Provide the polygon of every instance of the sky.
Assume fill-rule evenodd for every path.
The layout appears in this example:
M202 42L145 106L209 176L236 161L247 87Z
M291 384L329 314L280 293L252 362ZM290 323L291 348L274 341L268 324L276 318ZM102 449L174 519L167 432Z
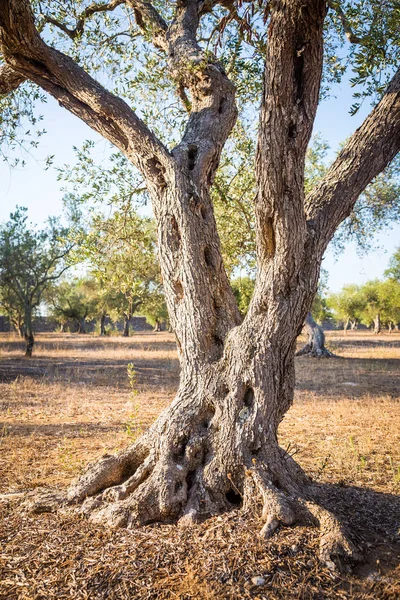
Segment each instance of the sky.
M46 105L41 111L45 115L44 123L47 133L41 138L39 147L27 161L26 167L11 169L6 162L0 162L0 221L6 220L17 205L28 207L30 221L42 224L48 216L62 214L62 193L55 169L44 170L44 161L46 156L54 154L56 166L74 163L73 145L79 147L87 139L97 141L99 151L104 143L105 153L108 144L80 120L58 105L50 96ZM376 237L374 249L363 257L358 256L355 245L350 243L339 257L335 257L334 253L328 250L322 266L329 272L328 285L331 291L336 292L344 285L350 283L363 283L370 279L382 277L391 255L400 244L400 224ZM346 79L342 84L335 86L335 96L321 103L317 115L314 131L319 132L330 145L329 159L333 158L340 143L350 135L363 121L371 109L367 102L353 118L347 113L352 102L352 91Z

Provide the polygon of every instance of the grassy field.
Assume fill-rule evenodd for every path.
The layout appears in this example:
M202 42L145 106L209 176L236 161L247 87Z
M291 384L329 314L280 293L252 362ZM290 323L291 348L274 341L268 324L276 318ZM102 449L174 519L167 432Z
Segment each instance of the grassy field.
M162 408L172 400L178 382L179 368L172 334L139 333L127 339L59 334L38 334L34 358L24 359L22 342L9 334L0 334L0 599L74 598L79 599L153 599L330 598L396 599L400 597L400 385L400 334L374 336L368 332L328 333L328 344L338 357L334 359L297 358L297 383L295 403L280 426L281 444L289 450L312 477L330 487L332 500L351 526L363 548L365 560L351 576L335 575L317 562L318 530L302 527L287 527L265 544L255 538L260 525L255 515L243 515L237 511L211 519L189 531L170 525L153 525L134 530L108 531L72 514L29 515L20 510L18 494L40 486L67 486L93 458L123 448L152 422ZM258 575L266 580L262 586L254 586L251 580ZM132 362L134 381L129 382L127 365Z

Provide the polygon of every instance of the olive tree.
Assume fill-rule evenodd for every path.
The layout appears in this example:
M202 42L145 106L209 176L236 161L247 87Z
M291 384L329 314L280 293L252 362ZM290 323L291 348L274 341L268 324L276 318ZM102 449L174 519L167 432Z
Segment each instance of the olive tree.
M10 220L0 226L0 303L5 309L11 320L18 328L19 333L24 335L26 343L25 356L31 357L34 345L34 326L33 322L34 314L41 302L45 292L66 270L70 266L67 259L74 243L67 241L67 229L60 226L56 219L49 219L48 226L40 230L28 223L27 210L23 208L18 208L15 212L10 215Z
M105 4L74 3L71 11L50 1L45 15L38 14L38 25L45 19L72 41L81 40L87 22L122 5L146 41L146 57L151 43L158 50L153 65L161 64L188 112L187 120L168 138L149 123L153 120L138 94L135 100L136 113L124 99L124 85L114 95L90 75L90 59L74 60L79 44L72 51L47 34L39 34L32 11L42 4L25 0L3 0L0 6L0 45L4 61L2 90L13 89L25 78L35 83L117 147L143 176L157 222L160 266L171 325L176 336L181 370L180 383L175 399L143 436L117 455L100 458L69 490L68 502L84 503L84 510L94 520L114 527L177 519L184 525L243 503L246 507L260 499L263 503L261 535L268 537L279 527L307 518L321 527L321 558L331 564L356 553L342 523L324 507L323 492L278 444L277 427L293 401L295 343L316 293L323 254L342 221L350 214L359 195L396 155L400 146L400 71L395 72L397 46L391 42L397 31L394 21L386 30L385 14L371 3L360 3L361 20L351 7L347 16L338 2L286 0L264 2L189 0L153 4L139 0L113 0ZM256 40L264 59L264 86L255 102L260 104L258 139L255 159L256 193L254 204L256 237L257 275L253 296L245 319L241 315L224 268L215 220L211 192L222 151L237 120L236 89L225 62L201 43L215 23L220 36L233 30ZM324 38L332 25L339 31L342 24L350 43L349 55L361 64L357 75L367 88L375 89L382 60L391 79L386 88L376 88L380 98L365 121L349 139L325 175L307 196L304 189L304 163L318 105L324 58Z

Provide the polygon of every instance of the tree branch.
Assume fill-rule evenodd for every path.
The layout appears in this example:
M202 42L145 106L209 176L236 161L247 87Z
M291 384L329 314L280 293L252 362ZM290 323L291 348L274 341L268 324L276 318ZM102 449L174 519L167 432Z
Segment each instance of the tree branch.
M108 3L96 4L94 3L85 9L78 18L74 29L69 28L63 23L55 19L49 15L44 15L44 23L48 23L54 25L69 36L73 40L82 35L86 20L97 13L104 12L108 12L112 11L120 5L125 3L127 0L113 0Z
M59 103L117 146L143 174L149 183L157 187L165 184L163 173L172 159L165 147L122 99L118 98L105 89L69 57L45 44L35 27L30 5L27 0L3 0L0 6L0 44L3 55L8 64L22 75L32 80L57 99Z
M340 20L344 30L346 37L351 44L367 45L368 39L364 37L360 37L355 34L354 33L350 24L338 0L329 0L328 3L329 8L336 12Z
M371 181L382 172L400 150L400 68L395 75L381 100L366 119L363 124L351 137L323 179L309 195L306 201L306 212L309 230L313 232L318 246L318 256L322 254L340 223L349 216L357 199Z
M152 36L152 41L155 46L165 51L168 49L168 44L166 38L166 33L168 29L168 25L151 3L143 0L126 0L127 5L133 9L138 26L146 33L151 32Z
M22 83L27 79L8 65L5 64L0 66L0 95L6 95L16 90L19 86Z
M271 8L265 69L265 77L256 160L257 192L255 208L256 217L257 251L259 272L272 268L281 275L274 275L276 283L283 291L296 282L298 249L304 245L306 234L306 221L304 213L304 162L308 143L311 135L318 102L323 60L323 27L326 11L325 0L313 0L306 4L301 0L289 2L276 2ZM285 265L284 269L277 265Z

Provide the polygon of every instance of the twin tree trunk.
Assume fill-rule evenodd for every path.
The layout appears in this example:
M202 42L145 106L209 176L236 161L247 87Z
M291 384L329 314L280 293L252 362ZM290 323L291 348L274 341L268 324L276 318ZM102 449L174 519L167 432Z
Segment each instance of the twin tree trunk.
M187 524L242 504L255 506L258 498L262 504L263 535L268 536L281 524L290 524L297 520L319 523L322 529L321 557L332 564L341 555L354 557L354 549L338 520L324 508L321 488L312 484L291 457L277 445L277 427L294 399L294 361L296 342L316 292L322 256L339 223L349 215L359 194L396 154L400 144L399 98L400 72L396 75L380 103L347 143L328 172L308 197L304 198L304 162L318 104L323 58L323 29L327 6L324 0L279 0L271 2L256 164L257 194L255 201L258 276L247 316L242 320L223 265L210 192L222 150L236 122L235 88L216 58L203 52L196 39L201 16L217 3L192 0L174 2L172 23L167 24L150 3L128 0L139 16L138 25L151 33L154 44L167 55L170 75L191 111L181 143L172 150L167 149L123 101L106 91L71 59L47 45L38 35L27 0L3 0L0 4L0 44L6 62L20 74L38 84L115 145L126 155L145 177L157 222L161 269L171 326L176 336L181 372L179 389L173 402L147 432L126 450L98 461L69 489L69 502L83 502L83 508L95 520L117 526L176 519ZM321 347L321 334L315 326L311 341ZM8 88L16 87L12 76Z

